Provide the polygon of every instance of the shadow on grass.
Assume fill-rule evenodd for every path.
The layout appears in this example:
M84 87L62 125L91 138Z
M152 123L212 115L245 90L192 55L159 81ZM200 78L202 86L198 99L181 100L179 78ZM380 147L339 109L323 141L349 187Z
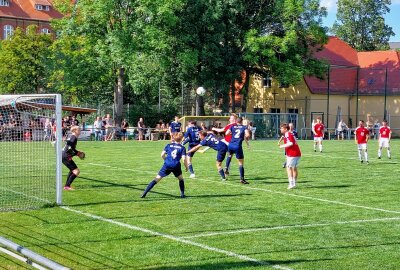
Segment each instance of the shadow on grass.
M175 266L177 265L171 266L164 266L148 267L145 269L158 270L196 270L200 269L211 270L234 269L239 269L243 268L248 267L252 269L269 269L278 268L287 269L283 266L298 263L310 262L323 261L327 261L332 259L307 260L303 259L299 259L297 260L273 260L261 261L261 263L251 262L241 262L219 263L207 263L191 265Z
M89 181L98 183L107 184L104 186L93 186L93 188L106 187L110 186L115 187L120 187L129 188L137 190L142 189L142 187L144 187L148 184L139 184L135 185L129 184L124 184L118 183L102 180L85 177L79 177L80 179L89 180ZM136 188L139 187L141 188Z
M96 265L95 269L116 269L118 265L118 269L129 269L129 265L114 259L112 257L105 254L94 251L88 247L83 247L78 244L83 242L79 241L64 240L65 236L70 232L63 233L64 239L60 237L51 236L50 233L39 232L35 232L35 230L26 230L25 226L20 226L11 222L8 222L9 226L3 226L13 232L11 236L5 235L11 239L13 239L26 248L34 250L39 249L41 253L45 253L45 255L58 261L56 257L61 258L67 258L67 262L59 262L64 265L69 264L79 265L83 269L94 269L92 265ZM53 254L50 256L47 254Z
M357 185L332 185L330 186L304 186L304 188L311 189L327 189L344 188L348 188L356 186Z

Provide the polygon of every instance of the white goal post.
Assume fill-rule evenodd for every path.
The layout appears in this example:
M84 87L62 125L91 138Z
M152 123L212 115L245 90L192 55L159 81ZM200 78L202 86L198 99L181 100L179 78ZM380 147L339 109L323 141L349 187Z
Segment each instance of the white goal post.
M62 171L61 150L62 144L61 121L62 108L61 95L57 94L33 94L31 95L0 95L0 211L11 211L38 208L62 203Z

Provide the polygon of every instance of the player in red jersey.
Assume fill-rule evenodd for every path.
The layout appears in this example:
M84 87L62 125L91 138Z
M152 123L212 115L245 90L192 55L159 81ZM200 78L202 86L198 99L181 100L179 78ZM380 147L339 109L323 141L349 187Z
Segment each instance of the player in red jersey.
M230 130L231 127L236 125L236 123L237 115L234 113L232 113L229 119L229 124L223 128L212 128L212 130L217 132L219 133L223 133L224 137L223 141L229 144L232 138L232 133L226 134L228 130ZM232 157L232 154L228 152L228 155L226 161L225 171L225 175L229 175L229 169Z
M286 164L287 172L289 183L288 189L296 188L296 183L298 174L298 170L297 168L301 157L301 153L300 149L292 132L290 132L289 124L281 124L280 131L283 137L284 144L278 146L281 148L285 148L286 156Z
M391 133L392 133L390 128L387 124L387 120L383 120L382 123L382 125L379 130L379 144L378 155L378 159L381 159L382 152L382 148L384 147L387 148L387 155L390 160L391 158L390 143L391 137Z
M369 164L368 160L367 145L369 138L369 131L366 127L365 129L365 122L362 120L359 121L359 126L356 128L355 133L355 142L358 146L358 154L360 162L363 163L362 152L363 150L364 152L364 157L367 164Z
M323 146L322 148L322 143L324 136L324 134L325 126L324 126L320 117L318 117L317 120L316 124L313 127L312 131L314 135L314 152L316 152L316 148L318 144L319 146L319 151L322 152Z

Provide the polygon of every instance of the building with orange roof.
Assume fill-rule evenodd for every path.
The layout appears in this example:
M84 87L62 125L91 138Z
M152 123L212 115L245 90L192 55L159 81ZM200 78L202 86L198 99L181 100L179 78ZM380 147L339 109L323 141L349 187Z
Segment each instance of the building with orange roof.
M51 20L61 18L63 15L54 8L52 0L0 0L0 30L1 28L0 40L5 39L13 33L18 26L24 29L28 26L33 24L38 26L38 30L43 33L52 33L52 29L50 23Z
M309 129L313 118L320 116L327 127L334 131L338 121L341 117L348 125L353 127L357 126L358 119L371 122L380 121L387 118L396 135L400 137L400 53L394 50L366 52L358 52L352 48L348 44L336 37L330 37L328 42L321 51L316 51L315 56L319 59L323 59L329 63L326 78L304 77L303 81L293 86L283 87L278 81L273 79L267 83L265 79L255 76L251 77L246 109L246 113L296 113L300 115L297 125L298 129Z

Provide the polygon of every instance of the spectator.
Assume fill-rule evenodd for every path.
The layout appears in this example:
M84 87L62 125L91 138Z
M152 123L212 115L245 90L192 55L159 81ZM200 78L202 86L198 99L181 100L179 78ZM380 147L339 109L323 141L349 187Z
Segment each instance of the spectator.
M51 140L52 128L51 120L48 118L46 118L44 126L44 140Z
M346 124L343 120L344 119L341 119L338 124L337 129L337 139L340 140L340 136L343 141L344 138L344 132L348 130L348 128Z
M94 137L95 141L99 141L102 140L102 134L103 123L102 119L98 116L94 122L93 126L94 130Z
M71 121L70 119L71 126L79 126L79 121L77 120L75 115L74 115L72 116L71 117Z
M248 128L251 132L251 136L252 140L255 140L255 136L256 128L251 120L248 125Z
M138 140L141 141L145 138L144 137L145 126L143 118L140 118L137 124L138 134Z
M381 126L378 120L376 120L373 127L374 131L373 133L374 135L374 139L377 139L379 135Z
M121 139L125 141L129 140L128 139L128 134L127 130L129 126L129 124L126 119L123 119L122 123L121 124L121 129L122 137Z
M108 141L112 139L114 126L114 122L113 120L110 116L110 114L107 114L105 119L106 139L104 140Z

